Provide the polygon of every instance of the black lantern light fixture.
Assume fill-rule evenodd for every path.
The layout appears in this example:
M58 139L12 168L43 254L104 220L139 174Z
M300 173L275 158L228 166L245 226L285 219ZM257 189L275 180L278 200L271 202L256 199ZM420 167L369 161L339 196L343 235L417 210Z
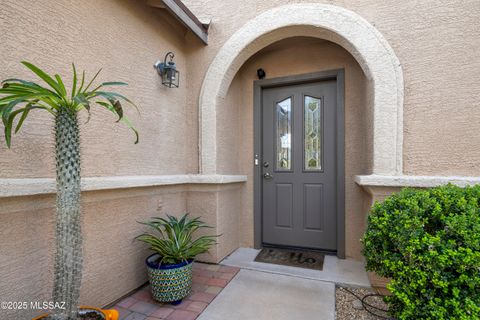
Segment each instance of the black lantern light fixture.
M175 87L179 88L179 72L176 68L174 61L173 63L174 54L173 52L169 52L165 55L164 62L157 61L154 66L158 73L162 79L162 84L170 88ZM171 59L167 63L167 58Z

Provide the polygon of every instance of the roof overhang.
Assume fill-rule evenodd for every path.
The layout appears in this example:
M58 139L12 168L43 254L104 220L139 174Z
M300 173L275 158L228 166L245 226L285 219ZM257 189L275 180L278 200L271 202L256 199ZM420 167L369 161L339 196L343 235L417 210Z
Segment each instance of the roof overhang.
M205 44L208 45L208 31L209 23L202 23L185 5L182 1L178 0L148 0L147 3L148 5L156 8L165 9L170 12L173 16L189 29L194 34Z

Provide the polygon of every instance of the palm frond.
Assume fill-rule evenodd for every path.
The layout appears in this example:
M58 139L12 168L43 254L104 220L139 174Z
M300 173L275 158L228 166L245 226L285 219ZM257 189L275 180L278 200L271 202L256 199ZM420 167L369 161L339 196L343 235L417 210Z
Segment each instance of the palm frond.
M11 137L13 125L14 120L16 116L21 114L21 117L16 127L15 132L16 133L18 132L28 114L30 110L35 109L46 109L42 106L36 106L33 101L31 104L27 104L24 108L18 109L12 112L2 112L2 120L4 124L5 130L5 137L7 146L10 147L11 145Z
M32 64L26 61L24 61L20 62L33 72L40 78L56 91L61 98L62 96L62 91L59 84L50 76L45 72L39 68Z
M88 113L88 121L91 115L91 107L95 102L113 113L118 117L117 122L122 122L135 133L135 143L138 143L139 137L138 132L130 121L124 114L124 107L120 101L124 101L135 108L138 112L138 107L128 98L116 92L108 91L100 91L100 89L109 86L119 86L128 85L124 82L113 81L111 82L104 82L99 85L92 91L88 91L100 73L101 69L98 71L85 87L85 72L83 70L79 86L77 71L75 66L72 62L72 70L73 76L71 90L69 94L61 76L57 74L52 76L30 62L22 61L22 64L30 70L43 81L46 85L41 85L37 83L16 78L10 78L2 81L0 89L0 116L5 127L5 138L8 148L11 144L11 136L16 116L21 115L15 127L14 134L19 131L32 109L39 109L46 110L54 116L56 116L57 112L65 108L77 112L85 109Z
M62 79L61 78L58 74L54 74L56 75L54 76L58 83L59 89L61 91L61 95L65 97L67 96L67 94L65 86Z
M103 69L99 69L98 71L87 85L84 90L80 92L86 93L89 88L98 76L102 70Z
M71 100L73 100L75 96L77 87L77 75L76 68L74 63L72 63L73 78L72 83L71 96Z
M97 91L93 91L90 93L86 93L89 98L102 97L106 99L116 100L120 99L125 101L129 103L131 105L139 112L138 106L129 99L126 97L120 94L115 92Z
M80 93L82 91L85 81L85 77L86 75L84 70L82 73L82 77L80 86L77 92Z

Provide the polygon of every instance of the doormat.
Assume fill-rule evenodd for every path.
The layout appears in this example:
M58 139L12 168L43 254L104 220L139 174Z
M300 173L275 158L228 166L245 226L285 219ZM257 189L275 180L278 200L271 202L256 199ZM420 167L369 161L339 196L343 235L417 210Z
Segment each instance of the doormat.
M324 254L313 251L290 249L268 248L263 248L260 252L255 259L256 262L269 263L273 264L289 266L319 270L323 270Z

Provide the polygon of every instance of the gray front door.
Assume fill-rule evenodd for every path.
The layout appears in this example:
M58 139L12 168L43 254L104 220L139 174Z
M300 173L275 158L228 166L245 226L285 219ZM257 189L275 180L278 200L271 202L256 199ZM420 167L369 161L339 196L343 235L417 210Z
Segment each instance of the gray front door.
M336 108L337 86L335 80L263 89L262 94L262 170L262 239L264 244L268 244L331 250L337 250L336 166Z

